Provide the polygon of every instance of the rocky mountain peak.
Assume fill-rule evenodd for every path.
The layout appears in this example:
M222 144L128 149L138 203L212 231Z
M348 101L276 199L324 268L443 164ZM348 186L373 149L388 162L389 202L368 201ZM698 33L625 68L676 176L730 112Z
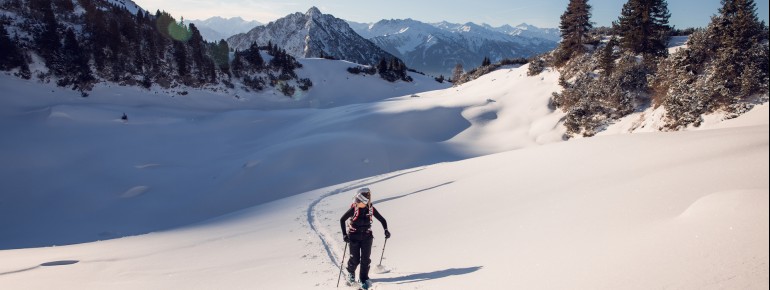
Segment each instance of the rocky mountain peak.
M311 17L317 17L323 15L319 9L317 7L313 6L304 14Z
M246 33L235 35L227 40L231 48L242 50L248 48L254 41L259 45L276 44L294 57L303 58L331 57L361 64L376 64L381 59L390 59L395 57L359 35L343 20L328 14L324 14L316 7L311 7L305 14L299 13L292 14L263 26L257 27Z

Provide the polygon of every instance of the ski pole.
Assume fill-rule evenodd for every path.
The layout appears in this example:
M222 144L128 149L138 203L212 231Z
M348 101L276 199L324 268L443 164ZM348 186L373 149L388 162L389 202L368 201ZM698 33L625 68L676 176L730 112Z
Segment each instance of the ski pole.
M386 243L384 243L382 252L380 261L378 266L381 266L381 263L384 256L384 253L387 242L388 239L386 237L385 242Z
M342 269L344 262L345 256L347 251L347 247L348 243L346 242L345 244L345 248L344 248L342 260L340 262L340 268L338 277L337 288L339 287L340 278L341 278Z

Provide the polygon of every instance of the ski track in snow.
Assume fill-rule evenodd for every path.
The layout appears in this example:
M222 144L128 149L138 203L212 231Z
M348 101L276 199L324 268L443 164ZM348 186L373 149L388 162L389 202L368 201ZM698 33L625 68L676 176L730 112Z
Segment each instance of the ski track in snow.
M327 254L332 265L334 265L338 269L343 261L335 256L332 249L333 238L328 236L320 230L324 227L320 224L317 224L316 213L316 206L322 202L325 199L356 188L365 187L409 174L424 170L427 167L420 167L422 168L414 169L409 171L393 173L371 177L330 191L311 202L306 211L307 222L309 225L312 231L320 240Z

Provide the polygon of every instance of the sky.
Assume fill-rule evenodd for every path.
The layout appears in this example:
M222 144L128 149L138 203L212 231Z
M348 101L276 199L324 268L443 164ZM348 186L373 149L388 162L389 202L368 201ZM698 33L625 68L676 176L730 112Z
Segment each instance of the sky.
M478 24L485 23L495 26L500 26L505 24L516 25L526 23L541 27L557 27L560 17L570 0L490 0L480 1L458 0L400 0L378 1L340 0L317 1L305 0L278 1L266 0L133 0L148 11L165 10L177 18L181 16L187 19L204 19L215 16L228 17L239 16L247 20L255 20L265 23L278 19L295 12L306 12L312 5L317 7L323 12L349 21L372 23L384 19L401 19L410 18L425 22L434 22L447 21L455 23L474 22ZM671 15L670 23L678 28L695 27L703 27L707 25L712 15L716 14L720 5L720 0L669 0L668 5ZM589 0L588 3L593 6L592 19L596 26L609 26L619 15L625 0ZM757 0L757 12L760 19L768 23L768 0Z

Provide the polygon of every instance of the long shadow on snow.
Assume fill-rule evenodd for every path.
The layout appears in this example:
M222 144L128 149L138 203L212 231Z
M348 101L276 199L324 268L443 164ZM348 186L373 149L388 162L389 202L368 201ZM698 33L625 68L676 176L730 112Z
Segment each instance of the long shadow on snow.
M383 199L376 201L375 200L375 204L378 204L393 200L402 198L411 195L415 194L434 189L448 185L449 185L455 182L454 181L450 181L439 185L428 188L427 188L410 193L405 194L398 196Z
M63 260L59 261L55 261L43 263L37 266L12 271L4 272L0 273L0 276L20 273L29 271L37 269L41 267L63 266L75 264L79 262L81 262L77 260Z
M410 283L443 278L451 276L455 276L469 274L477 271L481 269L481 266L475 266L477 267L461 268L454 268L448 269L425 273L417 273L399 277L388 278L372 279L373 282L381 282L401 284Z

